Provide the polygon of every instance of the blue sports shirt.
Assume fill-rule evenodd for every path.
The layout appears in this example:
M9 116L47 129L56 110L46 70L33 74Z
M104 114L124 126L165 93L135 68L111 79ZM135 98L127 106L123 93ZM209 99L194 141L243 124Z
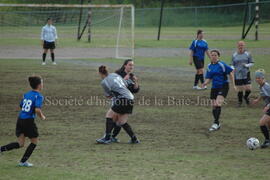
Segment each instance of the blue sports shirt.
M210 63L208 66L206 74L206 79L212 79L212 88L223 88L224 84L228 83L228 74L230 74L233 70L232 68L225 63L221 61L218 61L218 62L214 64L215 63Z
M189 49L193 51L193 56L195 56L200 60L204 60L205 54L205 53L208 49L208 45L206 41L207 40L199 40L195 39L197 40L193 40L192 44L190 45Z
M19 118L22 119L29 119L33 118L34 119L36 115L35 114L35 108L41 108L44 99L42 95L42 94L36 91L31 90L25 94L24 93L23 99L22 99L20 104L21 110L19 114Z

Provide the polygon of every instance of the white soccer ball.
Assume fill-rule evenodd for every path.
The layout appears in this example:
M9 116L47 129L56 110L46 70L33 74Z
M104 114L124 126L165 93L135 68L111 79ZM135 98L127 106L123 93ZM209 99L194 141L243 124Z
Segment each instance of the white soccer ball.
M254 150L260 147L260 144L258 139L253 137L252 137L248 139L246 143L247 147L251 150Z

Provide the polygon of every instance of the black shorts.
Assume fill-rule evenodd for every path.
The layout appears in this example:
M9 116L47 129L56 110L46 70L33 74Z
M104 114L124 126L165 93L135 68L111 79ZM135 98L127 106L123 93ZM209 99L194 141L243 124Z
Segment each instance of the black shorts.
M210 95L210 99L216 99L218 95L220 95L224 97L225 98L226 98L229 90L229 85L228 83L224 85L223 88L212 88L211 91Z
M50 42L44 41L43 46L44 49L55 49L55 42Z
M204 68L204 60L199 60L198 57L194 56L193 57L193 61L196 69L200 69Z
M34 121L34 119L20 119L18 118L16 125L16 136L18 137L22 134L24 134L25 137L34 138L38 137L39 136L38 129Z
M121 99L116 99L113 103L113 105L111 109L115 112L119 114L132 114L133 109L134 101L129 99L123 98L119 98Z
M235 79L235 85L237 86L250 85L251 83L250 72L247 73L247 78L245 79Z

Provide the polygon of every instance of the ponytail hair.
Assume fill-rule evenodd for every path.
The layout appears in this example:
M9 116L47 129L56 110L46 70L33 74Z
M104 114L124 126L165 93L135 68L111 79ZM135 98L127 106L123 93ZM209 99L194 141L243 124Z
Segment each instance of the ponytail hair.
M199 29L198 31L197 29L197 39L199 35L203 33L203 30Z
M102 65L99 67L99 73L104 75L108 75L108 70L106 66Z
M120 74L124 72L125 68L125 66L130 62L134 60L131 59L127 59L127 61L126 59L120 69L116 70L115 73Z

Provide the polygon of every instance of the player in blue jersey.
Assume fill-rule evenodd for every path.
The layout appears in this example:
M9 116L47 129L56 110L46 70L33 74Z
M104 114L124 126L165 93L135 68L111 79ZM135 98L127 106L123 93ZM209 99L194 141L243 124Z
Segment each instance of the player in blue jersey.
M197 38L194 40L193 41L189 48L190 50L190 58L189 63L191 66L194 62L195 67L197 71L196 72L194 84L193 89L198 89L196 90L202 89L206 89L208 87L204 86L201 88L198 85L200 79L202 85L204 82L204 75L203 77L204 71L204 64L205 52L210 59L210 55L208 50L208 46L207 42L203 38L204 35L202 30L198 30L197 33Z
M27 148L21 160L20 161L19 166L28 167L30 167L34 165L28 162L27 162L37 145L39 133L38 135L38 129L34 121L36 114L42 119L45 120L45 117L42 112L41 109L43 103L43 99L44 99L41 93L41 91L43 88L43 81L41 77L37 76L32 76L28 78L30 86L32 87L32 90L23 95L23 99L21 101L20 105L21 111L20 111L16 126L16 135L18 139L17 142L13 142L4 146L0 146L0 152L10 151L11 150L20 148L24 146L25 142L25 138L27 137L29 138L31 142L29 146Z
M213 112L214 121L213 125L210 127L209 131L215 131L219 129L220 129L219 116L220 118L221 110L221 106L222 106L227 95L229 90L229 86L228 75L230 75L230 78L233 83L234 87L234 89L236 89L234 81L234 76L233 69L229 66L223 62L219 60L220 54L221 53L217 50L211 50L210 54L211 56L211 62L208 66L206 74L206 80L202 86L206 86L212 79L212 86L211 91L210 98L212 101L212 105L213 109L212 114Z

